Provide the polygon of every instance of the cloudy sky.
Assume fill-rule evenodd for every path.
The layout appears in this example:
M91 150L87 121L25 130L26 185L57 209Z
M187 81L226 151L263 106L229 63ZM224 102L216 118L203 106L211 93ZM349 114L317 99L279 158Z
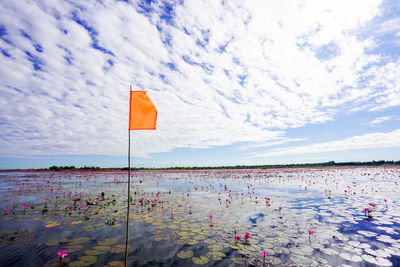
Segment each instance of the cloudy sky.
M20 1L0 1L0 168L27 168L60 165L118 167L127 165L129 86L136 90L145 90L158 109L157 131L132 131L133 166L187 166L290 163L334 161L400 160L400 1L346 0L325 1L315 0L283 1L277 0L239 1L130 1L18 0Z

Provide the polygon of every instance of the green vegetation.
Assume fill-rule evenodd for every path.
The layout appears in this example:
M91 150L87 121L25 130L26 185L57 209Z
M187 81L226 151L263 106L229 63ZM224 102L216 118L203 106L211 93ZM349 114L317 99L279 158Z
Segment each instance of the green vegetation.
M363 166L391 166L400 165L400 161L393 161L377 160L379 161L361 162L338 162L332 161L320 163L289 164L262 165L245 165L227 166L205 167L182 167L174 166L176 167L156 168L131 168L131 170L195 170L218 169L258 169L281 168L307 168L330 167L340 167ZM128 167L120 168L103 168L92 166L86 166L78 168L74 166L50 166L52 167L41 169L10 169L6 171L75 171L107 171L128 170Z

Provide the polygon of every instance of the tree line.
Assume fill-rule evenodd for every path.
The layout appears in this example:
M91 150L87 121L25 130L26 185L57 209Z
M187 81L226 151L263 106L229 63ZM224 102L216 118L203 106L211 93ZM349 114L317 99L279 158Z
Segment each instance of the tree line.
M339 167L362 166L391 166L400 165L400 161L373 160L375 161L361 162L339 162L331 161L319 163L310 163L288 164L260 165L246 165L224 166L201 166L185 167L179 166L160 168L146 168L142 167L136 168L131 168L131 170L195 170L218 169L259 169L282 168L306 168L329 167ZM85 166L81 167L69 166L52 166L48 168L36 169L25 169L23 170L47 171L109 171L124 170L128 170L128 167L118 168L103 168L96 166ZM23 169L11 169L14 170L21 170Z

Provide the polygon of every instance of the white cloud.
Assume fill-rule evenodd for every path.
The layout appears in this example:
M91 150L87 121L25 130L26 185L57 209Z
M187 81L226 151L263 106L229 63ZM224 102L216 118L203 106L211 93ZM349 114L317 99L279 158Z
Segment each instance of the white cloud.
M381 116L383 117L379 117L367 123L370 125L375 125L391 119L393 118L390 116Z
M253 153L252 156L257 157L269 157L287 155L295 155L304 154L346 150L365 149L383 148L392 147L400 147L400 128L391 132L384 133L380 132L374 133L370 133L341 140L319 143L303 146L284 148L270 150L269 152L263 153Z
M373 110L399 105L399 62L390 61L383 65L372 65L382 58L378 55L367 54L366 50L377 44L373 39L360 40L355 33L382 12L379 1L299 1L297 5L292 3L257 1L253 2L227 1L225 6L219 1L185 1L182 6L175 5L172 26L162 19L163 9L154 4L150 7L154 12L144 12L138 3L81 1L47 1L38 3L27 1L0 2L0 25L4 25L7 33L0 40L0 47L11 56L0 55L0 155L5 156L71 154L94 154L125 155L127 148L128 90L130 83L137 89L145 89L157 107L159 114L157 131L137 131L132 133L134 155L144 157L156 152L164 152L183 147L203 148L238 143L261 144L275 144L298 139L286 136L285 129L333 120L337 112L374 102L378 104ZM324 45L332 43L338 47L338 53L334 57L322 60L316 56L315 50ZM36 58L42 71L36 71L26 52ZM360 85L359 80L368 76L368 86ZM169 69L168 63L175 64L176 70ZM38 43L42 48L42 53L34 48ZM21 30L30 35L30 39L23 36Z

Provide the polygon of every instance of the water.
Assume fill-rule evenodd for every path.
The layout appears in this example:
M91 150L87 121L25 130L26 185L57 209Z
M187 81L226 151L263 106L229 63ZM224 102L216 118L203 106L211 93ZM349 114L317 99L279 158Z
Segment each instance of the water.
M254 266L263 266L264 259L261 253L266 250L265 266L400 266L400 222L399 189L400 167L366 167L360 168L337 168L240 170L132 172L132 197L130 227L129 266ZM0 173L0 266L122 266L124 259L127 181L127 172L87 172L14 172ZM57 257L57 251L65 250L68 255L60 261ZM247 243L244 237L246 232L251 235ZM235 241L234 236L241 236L240 242ZM373 212L366 214L364 208L368 208ZM309 235L307 230L313 230L313 234Z

